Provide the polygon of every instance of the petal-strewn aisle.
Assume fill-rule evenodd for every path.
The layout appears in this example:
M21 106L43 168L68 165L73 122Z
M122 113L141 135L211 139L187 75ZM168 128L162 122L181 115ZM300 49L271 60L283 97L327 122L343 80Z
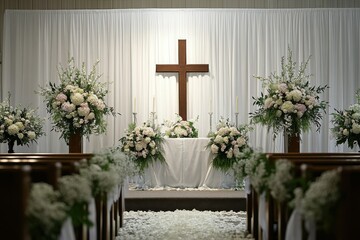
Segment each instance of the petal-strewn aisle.
M119 230L119 237L115 238L118 240L126 239L163 240L182 239L186 240L195 239L217 240L228 239L250 239L245 237L246 221L246 212L227 212L223 211L219 212L203 211L191 210L193 211L177 210L173 212L154 212L132 211L124 213L124 227Z

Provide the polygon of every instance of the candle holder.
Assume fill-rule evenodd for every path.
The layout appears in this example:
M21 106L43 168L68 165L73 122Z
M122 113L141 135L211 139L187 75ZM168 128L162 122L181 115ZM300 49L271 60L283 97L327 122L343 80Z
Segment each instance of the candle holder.
M235 115L235 120L236 128L238 128L238 118L239 112L236 112Z
M212 118L213 112L209 112L208 114L209 114L210 128L208 135L209 138L211 136L213 132L212 131Z
M137 116L136 118L137 113L135 112L131 113L133 114L133 122L136 126L137 122Z
M151 126L154 130L155 128L155 124L156 112L152 112L150 113L151 117Z

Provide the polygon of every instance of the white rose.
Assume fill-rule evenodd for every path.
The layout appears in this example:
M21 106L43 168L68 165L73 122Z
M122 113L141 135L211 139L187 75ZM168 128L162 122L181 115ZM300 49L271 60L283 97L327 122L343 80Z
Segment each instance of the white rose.
M296 90L291 91L290 93L292 97L292 98L295 102L299 102L302 98L302 93L301 91L296 89Z
M5 119L5 124L9 126L9 125L13 124L13 120L12 120L8 118Z
M156 144L154 141L151 141L149 144L149 145L151 148L155 148Z
M150 143L151 142L151 138L150 137L146 137L145 140L146 143Z
M31 131L28 131L27 134L30 140L36 139L35 138L36 136L35 132Z
M136 151L141 151L143 149L143 145L139 142L135 144L135 147Z
M233 150L231 149L229 149L227 153L227 158L229 158L229 159L233 157Z
M213 144L211 146L211 151L213 154L217 154L219 149L219 147L217 145Z
M294 106L291 101L286 101L286 103L285 101L281 107L281 110L285 113L289 113L293 112L294 108Z
M229 138L228 137L224 137L223 140L225 144L228 144L229 140Z
M239 147L243 146L246 142L246 139L244 137L240 137L237 139L237 143Z
M22 122L17 122L15 123L21 131L22 130L25 128Z
M174 132L177 136L181 136L182 132L183 132L181 127L175 127Z
M214 140L215 143L222 143L224 141L222 137L219 135L218 134Z
M23 133L18 133L17 135L19 139L23 139L24 136Z
M19 129L17 125L13 124L8 127L8 132L10 135L14 135L18 133L19 131Z
M152 149L151 152L152 155L155 155L156 153L156 149Z
M72 103L75 105L79 105L84 102L84 98L82 94L77 92L72 94L71 94L70 98Z
M88 107L79 107L77 110L77 111L80 117L81 116L87 116L90 112L90 108Z
M357 112L353 114L352 117L353 119L358 120L360 119L360 112Z
M88 102L93 105L96 106L96 105L98 101L98 97L95 95L94 94L90 94L87 98L87 102Z
M274 102L272 98L267 98L264 103L264 108L267 109L273 106L274 104Z
M346 129L345 128L342 132L342 133L344 136L348 136L349 135L349 131Z
M360 124L354 123L352 125L352 132L355 134L359 134L360 132Z
M86 119L91 120L95 118L95 114L92 112L90 112L86 117Z

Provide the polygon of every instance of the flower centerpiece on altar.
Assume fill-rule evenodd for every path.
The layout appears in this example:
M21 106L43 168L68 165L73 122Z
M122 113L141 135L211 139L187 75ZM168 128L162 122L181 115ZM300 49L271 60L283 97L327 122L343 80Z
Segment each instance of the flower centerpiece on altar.
M317 86L319 87L310 86L309 79L311 75L306 74L306 68L310 58L308 58L306 62L302 62L298 70L292 56L292 51L288 49L287 63L284 56L281 60L281 74L272 73L269 77L255 77L260 80L266 88L266 94L262 93L258 98L253 97L254 101L254 105L258 107L256 111L250 114L251 120L254 124L259 123L273 129L274 139L279 132L285 131L288 136L299 136L301 132L308 131L314 123L319 131L322 114L326 110L327 102L320 100L319 94L324 92L327 86Z
M52 129L61 133L61 138L62 136L69 145L69 140L72 135L77 134L88 137L91 134L100 134L105 132L107 127L105 116L110 114L115 115L113 108L108 106L105 102L105 97L108 92L104 84L98 81L100 76L96 74L97 61L93 66L89 74L87 74L84 62L80 69L75 67L74 58L72 58L68 61L68 65L65 69L61 66L59 73L60 84L50 83L50 88L41 88L40 93L45 99L47 110L50 114L54 125Z
M247 133L251 128L247 125L243 125L237 128L231 125L229 120L220 119L216 132L211 135L209 142L207 146L215 156L212 163L214 167L226 171L231 168L241 154L244 149L249 148L248 143L248 138Z
M332 122L334 126L331 130L336 138L336 144L338 145L347 142L349 147L353 148L356 143L360 146L360 90L358 90L356 94L357 103L351 105L348 109L342 110L334 110L337 112L332 114L333 118L331 122Z
M8 143L9 147L9 153L13 153L13 147L16 141L16 145L29 145L29 143L36 142L36 138L37 139L45 133L42 130L43 120L38 117L33 109L14 107L10 106L10 95L7 101L0 103L0 142L4 143Z
M130 124L128 129L126 131L126 135L120 139L121 145L121 151L132 156L136 164L139 168L141 172L150 165L148 164L156 161L165 162L165 158L163 156L163 150L161 144L163 140L162 134L161 134L159 129L155 127L155 130L151 125L149 121L141 126L137 126L134 124Z
M197 138L198 136L198 130L195 128L194 123L198 120L198 116L195 120L191 121L193 120L184 121L180 115L177 115L177 119L175 122L167 121L163 124L168 128L165 131L165 136L169 137L170 138Z

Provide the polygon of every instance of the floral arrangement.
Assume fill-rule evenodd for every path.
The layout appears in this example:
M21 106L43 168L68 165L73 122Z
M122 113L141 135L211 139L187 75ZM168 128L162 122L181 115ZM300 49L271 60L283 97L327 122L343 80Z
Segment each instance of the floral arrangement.
M246 162L245 168L245 172L249 177L252 186L259 194L261 193L269 190L269 182L270 178L274 172L275 171L274 164L269 161L267 157L264 153L255 152Z
M96 154L87 162L83 163L80 169L80 175L84 176L90 183L91 188L93 196L98 196L112 191L119 186L123 184L126 177L135 175L137 171L136 172L136 167L132 160L126 155L117 149L113 148L109 148L101 151L101 152Z
M246 135L250 128L246 125L240 126L238 129L230 124L229 120L224 121L222 118L218 123L216 132L211 135L209 142L207 146L215 156L212 163L214 167L218 168L222 170L227 171L237 160L243 150L248 147L248 139L247 135Z
M340 191L339 187L340 179L339 171L335 170L325 172L317 179L309 185L307 189L301 188L296 188L294 191L295 197L291 204L298 208L305 219L314 220L320 228L326 231L329 230L332 223L328 221L334 218L330 216L332 216L337 203L340 198Z
M47 240L57 240L61 230L62 225L67 217L67 208L66 204L60 201L60 193L52 188L49 184L43 183L34 183L31 189L27 213L30 233L32 239Z
M240 181L244 180L245 177L248 177L250 181L253 188L259 193L269 190L269 181L275 170L275 167L273 163L269 161L265 153L261 153L250 148L246 148L241 154L238 159L233 165L234 172L234 176Z
M280 132L285 130L288 135L298 136L302 131L306 131L310 129L312 124L316 124L317 130L321 127L322 111L325 112L327 104L325 101L320 101L320 93L324 92L327 86L312 87L309 83L310 76L305 73L309 59L301 64L297 72L296 65L292 58L292 51L288 49L287 63L283 56L281 60L281 71L280 76L273 72L268 78L260 77L255 77L262 81L264 86L267 87L266 94L261 93L260 98L254 98L254 105L259 107L256 111L249 114L253 123L259 123L268 126L268 129L272 128L274 133L274 138Z
M287 200L291 199L293 197L291 193L294 189L296 185L296 181L294 178L294 164L289 161L285 159L280 159L275 162L275 168L274 172L269 178L269 183L268 181L270 193L272 197L280 202L284 202Z
M163 138L159 130L150 126L150 123L144 123L143 126L136 126L132 123L126 131L126 136L120 139L121 145L121 151L130 155L134 160L137 165L141 171L148 167L149 163L156 161L166 162L163 156L163 150L161 145Z
M0 142L5 143L16 142L17 145L28 145L32 142L36 142L36 138L37 139L45 133L42 130L42 126L44 121L36 115L34 110L25 108L21 109L22 108L14 107L10 106L10 95L8 100L0 103Z
M73 174L75 175L70 175L64 176L59 179L59 185L60 199L66 204L67 208L67 214L71 217L73 225L76 227L82 225L80 224L85 224L89 226L93 224L89 219L88 212L86 207L91 200L92 194L90 183L86 178L78 174Z
M170 138L197 138L198 136L198 130L195 128L194 123L199 119L197 118L196 120L192 121L183 121L182 117L178 115L177 114L177 118L176 122L166 122L165 125L168 129L165 131L165 135Z
M51 115L54 125L52 130L60 132L62 137L68 142L70 135L80 131L80 134L88 137L91 134L98 134L106 132L106 121L105 116L110 114L115 115L113 108L107 106L104 100L108 91L105 87L105 84L99 82L100 75L96 75L96 67L98 62L93 65L91 72L87 74L85 69L85 65L83 62L81 69L75 67L74 60L72 57L68 62L67 68L61 67L61 71L59 71L60 84L58 86L54 83L50 83L50 88L41 88L40 93L45 98L47 110Z
M331 130L336 138L336 144L338 145L347 142L349 147L353 148L356 143L360 145L360 90L358 90L356 94L357 103L351 105L348 110L340 111L335 109L336 113L331 114L333 117L332 122L334 126Z

